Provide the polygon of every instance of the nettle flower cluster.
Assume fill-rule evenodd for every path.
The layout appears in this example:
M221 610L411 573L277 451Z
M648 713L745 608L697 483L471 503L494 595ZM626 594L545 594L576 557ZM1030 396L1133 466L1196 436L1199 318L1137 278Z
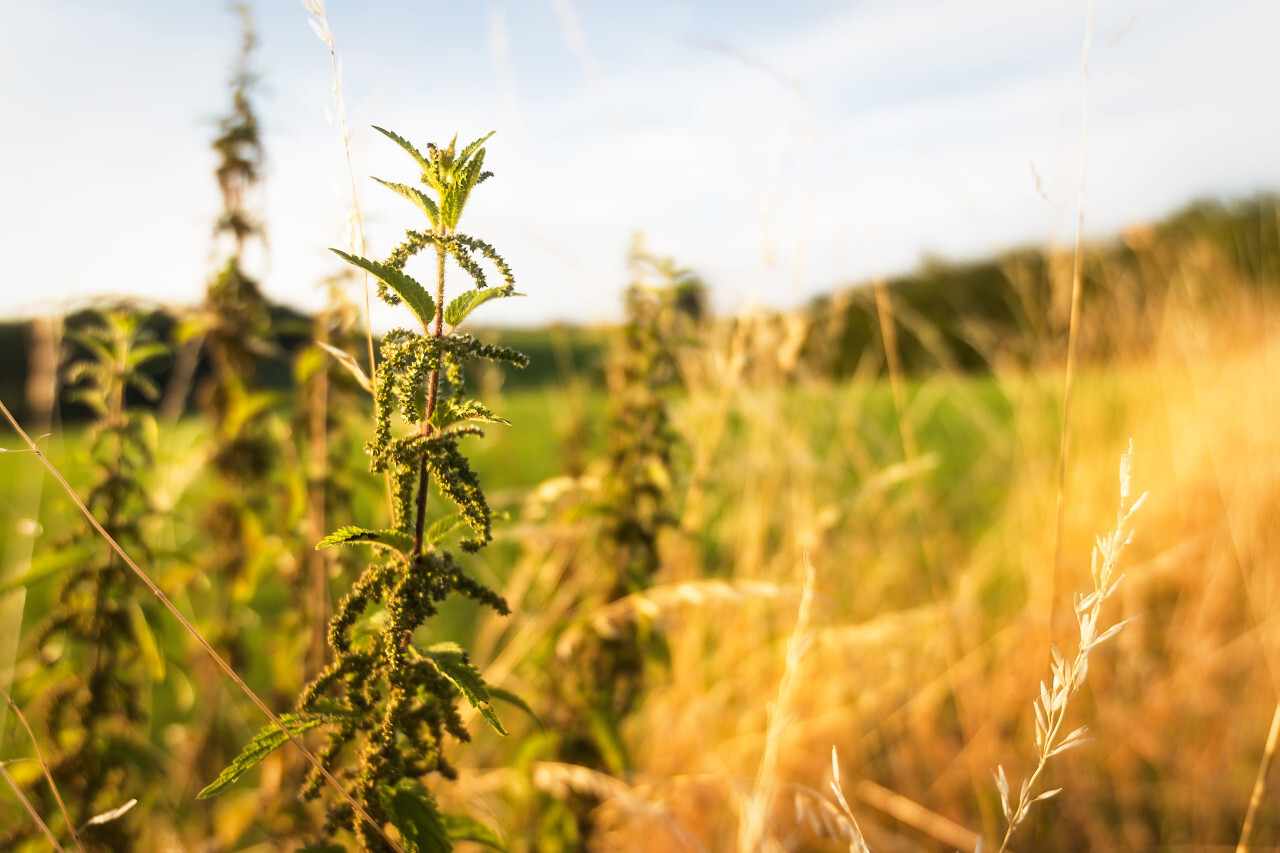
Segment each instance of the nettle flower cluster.
M328 732L319 759L347 788L376 827L343 799L330 803L324 835L352 831L363 850L394 850L380 828L390 822L411 850L448 837L459 824L458 816L441 815L420 778L429 773L455 775L440 750L445 735L470 740L456 705L459 697L474 705L496 730L505 734L479 672L456 643L421 645L414 636L446 597L456 593L508 614L508 605L498 593L470 576L446 543L457 535L459 551L474 552L491 540L491 512L477 478L460 446L465 437L481 435L480 423L508 423L467 395L465 367L477 358L525 366L527 357L511 349L483 343L458 328L483 303L516 295L510 267L488 243L455 230L472 189L492 174L483 170L485 137L457 151L456 139L443 149L430 144L425 155L397 134L376 128L415 158L426 189L379 181L420 208L429 222L429 230L412 230L384 263L333 250L345 260L377 277L383 301L408 307L419 327L394 329L384 336L374 381L375 431L367 446L374 471L387 473L394 493L392 529L341 528L317 545L368 544L385 556L367 567L337 608L327 633L334 659L301 694L298 711L283 722L294 732L323 726ZM283 732L269 727L204 794L219 791L285 739ZM429 247L434 248L436 273L434 293L403 271L409 258ZM445 272L450 258L476 285L445 303ZM454 510L428 525L428 497L432 485ZM495 266L503 282L490 287L480 260ZM319 796L324 779L314 770L305 793Z

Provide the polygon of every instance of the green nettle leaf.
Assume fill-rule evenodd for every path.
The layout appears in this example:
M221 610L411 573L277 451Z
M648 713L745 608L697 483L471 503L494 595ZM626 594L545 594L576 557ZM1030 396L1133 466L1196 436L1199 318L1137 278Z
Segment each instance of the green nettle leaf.
M532 708L523 698L513 692L506 689L492 685L487 685L487 689L492 699L506 702L525 712L542 731L546 730L544 725Z
M0 584L0 596L20 588L29 588L46 579L57 575L85 561L85 554L79 547L64 547L49 552L36 559L26 573Z
M400 778L394 786L383 786L379 788L379 797L391 823L396 827L411 853L449 853L453 846L433 796L419 780L410 778Z
M143 374L136 374L125 377L125 381L128 386L137 390L147 399L153 401L158 400L160 396L160 392L159 388L151 378Z
M445 309L444 316L445 321L449 326L454 327L458 325L479 306L493 299L524 295L515 292L510 286L470 290L454 298Z
M466 700L479 711L496 731L504 736L508 734L491 704L490 692L480 673L479 669L470 663L466 654L455 642L441 642L421 651L438 671L455 686Z
M219 777L196 796L200 799L208 798L219 793L289 740L285 732L273 724L269 724L260 731L227 768L223 770ZM280 715L280 721L292 735L296 735L324 724L344 721L355 717L354 712L333 709L318 712Z
M497 131L492 131L484 136L465 146L459 157L459 162L465 162L474 154L476 150L494 135Z
M429 527L425 535L425 541L431 545L437 544L467 525L460 514L454 513L438 520Z
M450 839L457 841L470 841L484 845L505 853L506 849L499 834L488 826L467 815L446 812L440 814L441 821Z
M388 182L374 177L374 180L412 202L419 207L427 217L434 229L439 227L440 214L436 202L418 189L403 184Z
M126 361L130 367L138 367L153 360L164 359L172 357L172 350L166 345L157 341L151 341L137 344L130 349Z
M345 526L323 538L315 547L318 550L336 545L368 545L375 548L394 551L407 555L412 549L413 544L412 539L408 534L392 529L371 530L353 526Z
M431 425L437 430L444 430L453 424L464 421L510 425L510 421L498 416L478 401L471 400L461 404L455 404L449 401L441 401L437 403L437 407L431 418Z
M429 173L433 171L431 164L416 148L413 144L397 134L393 132L377 126L373 126L373 128L395 142L415 159L424 172Z
M66 337L90 352L91 357L98 363L102 365L110 365L115 363L116 355L109 345L98 337L87 333L77 332L67 332ZM92 328L86 331L93 331Z
M456 227L462 211L468 201L470 192L478 181L478 177L481 171L486 151L480 149L471 163L462 164L459 174L459 178L454 187L453 197L452 214L449 224L451 229ZM469 145L468 150L472 150Z
M401 298L426 330L434 320L436 311L434 299L420 283L400 270L390 265L370 260L331 248L331 251L348 262L369 272L383 282Z

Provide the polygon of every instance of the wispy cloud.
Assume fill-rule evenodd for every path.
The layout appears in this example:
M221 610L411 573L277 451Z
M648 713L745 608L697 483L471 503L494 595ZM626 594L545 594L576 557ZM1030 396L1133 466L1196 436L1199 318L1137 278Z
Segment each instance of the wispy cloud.
M704 272L726 311L752 300L791 303L838 284L908 267L925 251L964 256L1060 234L1072 208L1080 139L1082 5L1075 2L884 0L858 4L737 6L732 19L717 19L701 6L671 3L640 7L491 2L428 16L414 5L377 3L333 20L342 45L357 173L405 179L403 155L366 130L375 121L422 139L498 131L489 156L498 178L477 195L466 226L503 248L533 299L507 309L511 321L616 316L631 234L644 229L652 247ZM209 224L216 212L208 122L223 111L236 22L217 8L198 12L134 0L107 11L88 3L44 4L15 0L12 28L0 35L0 63L13 84L0 88L0 109L15 132L0 137L1 180L0 249L10 261L0 312L32 304L31 290L10 283L41 281L40 299L110 289L197 300L209 271ZM1148 4L1124 38L1107 47L1139 8L1137 1L1099 8L1091 76L1090 229L1097 232L1165 211L1194 195L1280 185L1280 167L1271 148L1280 126L1269 89L1280 70L1271 39L1280 28L1280 6L1266 2ZM327 68L301 10L262 9L262 112L270 161L266 197L272 261L264 280L273 297L315 306L321 298L316 282L336 270L324 247L342 241L343 213L334 193L344 169L323 110L329 98ZM387 251L414 212L367 180L360 185L372 252ZM456 35L419 47L429 25Z

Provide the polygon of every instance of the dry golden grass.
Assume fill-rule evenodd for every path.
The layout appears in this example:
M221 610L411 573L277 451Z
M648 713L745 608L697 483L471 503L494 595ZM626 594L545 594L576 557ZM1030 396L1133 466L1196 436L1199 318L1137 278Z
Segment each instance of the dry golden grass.
M1032 811L1013 842L1014 849L1206 849L1235 846L1257 780L1280 683L1280 550L1280 435L1269 422L1280 406L1274 305L1245 291L1213 257L1162 268L1155 247L1148 272L1174 281L1167 299L1136 304L1125 281L1083 308L1082 347L1098 352L1103 332L1113 336L1105 363L1087 362L1077 377L1061 539L1064 588L1053 586L1061 373L1053 367L1005 373L996 384L945 374L907 384L898 408L918 439L915 457L904 458L901 425L885 418L886 390L874 382L781 384L796 371L783 346L789 324L758 317L740 322L684 367L694 389L677 414L694 467L682 532L668 539L662 587L595 616L599 629L631 608L663 621L671 664L655 668L646 702L626 730L638 770L627 786L692 835L681 840L654 829L655 814L606 798L599 849L849 850L839 830L828 755L837 746L851 807L873 850L973 850L980 833L992 850L1005 829L992 770L999 764L1020 779L1036 766L1032 700L1049 665L1049 641L1072 648L1071 594L1088 590L1094 531L1107 528L1114 509L1116 458L1135 439L1134 490L1151 492L1120 570L1128 577L1108 605L1107 624L1140 617L1094 654L1087 683L1072 703L1066 726L1088 725L1097 742L1054 757L1043 785L1064 791ZM801 554L808 548L816 571L804 655L787 654L797 614L794 595L675 594L679 590L801 589ZM1262 807L1251 831L1256 845L1280 841L1280 820ZM965 489L988 506L966 517ZM1054 608L1061 610L1058 636L1049 631ZM782 708L770 704L788 684ZM1047 365L1059 344L1046 342ZM964 436L982 436L978 450Z

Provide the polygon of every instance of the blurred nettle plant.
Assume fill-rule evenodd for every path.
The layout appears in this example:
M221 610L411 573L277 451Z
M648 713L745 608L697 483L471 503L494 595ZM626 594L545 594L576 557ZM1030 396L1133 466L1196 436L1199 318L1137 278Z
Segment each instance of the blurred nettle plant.
M214 462L233 475L259 471L269 464L269 451L260 447L261 441L253 438L245 408L253 408L247 389L253 387L262 358L270 349L267 341L271 325L269 306L257 283L243 271L242 261L247 241L263 236L262 227L248 211L248 197L259 179L264 157L259 124L249 96L256 79L249 67L256 41L246 7L239 7L243 29L242 53L232 77L232 111L219 124L220 133L211 146L220 158L215 174L223 201L223 211L215 226L215 235L232 239L224 265L206 289L206 316L196 331L204 335L204 348L211 361L214 381L203 390L204 404L220 429L221 446Z
M609 358L607 375L609 398L607 453L590 468L588 482L598 485L582 507L570 507L569 515L586 514L588 550L572 570L581 595L569 605L567 623L541 663L553 701L547 715L552 724L555 760L621 776L632 770L621 727L642 698L646 663L667 657L663 641L637 608L627 606L627 599L651 587L662 565L660 539L678 524L672 505L675 458L681 443L668 415L669 394L680 385L679 350L694 343L703 314L704 287L698 276L667 259L646 254L638 244L631 256L633 282L625 294L627 320ZM600 800L581 792L566 803L543 802L539 833L545 850L558 837L568 849L584 849L595 828L590 814Z
M456 705L460 696L477 709L497 731L506 734L490 703L489 689L462 649L454 643L421 644L416 633L453 592L507 614L508 606L498 593L470 576L446 543L458 531L469 530L459 550L474 552L491 540L491 514L481 487L459 445L464 437L481 435L478 423L508 423L465 394L465 367L470 360L485 359L524 366L528 359L513 350L484 343L457 329L477 307L488 301L516 295L510 267L488 243L455 231L472 189L492 174L483 170L487 136L462 148L429 146L425 155L399 136L378 128L413 157L431 194L407 185L382 182L424 212L431 230L412 231L384 263L333 250L345 260L379 278L379 295L390 304L405 304L419 324L418 330L394 329L383 337L381 362L375 374L375 433L367 448L375 471L389 472L394 492L394 528L377 530L345 526L317 545L368 544L386 556L368 566L338 607L328 633L335 660L302 692L298 710L285 723L298 732L322 726L329 732L320 759L343 782L377 826L361 818L345 800L330 804L324 834L330 839L343 830L353 832L362 851L394 850L380 828L390 822L408 850L449 849L451 836L498 842L492 830L459 816L441 814L421 778L428 774L456 775L442 752L446 733L460 741L470 740ZM268 727L202 796L222 789L285 740L282 732ZM428 246L435 247L435 295L403 271L408 259ZM445 270L450 257L477 285L445 303ZM428 525L428 495L431 485L457 509ZM503 283L490 286L476 256L486 258L498 271ZM318 797L323 779L313 772L305 794Z
M145 793L147 770L154 760L145 737L144 691L163 666L151 628L153 602L145 592L135 596L131 569L103 545L96 531L85 523L53 552L54 562L38 570L63 573L49 615L37 633L36 646L45 666L34 675L29 689L47 722L50 775L84 837L78 840L92 849L130 849L128 819L89 824L91 819ZM68 334L88 356L70 365L66 375L71 399L88 407L96 418L91 427L88 463L94 477L85 502L107 533L141 561L153 558L147 527L154 517L142 476L153 467L156 425L150 412L129 407L125 397L131 390L154 402L160 394L147 370L171 353L145 324L146 315L119 308L102 312L98 323ZM53 793L42 783L36 787L50 817L55 814ZM13 836L0 835L0 847L11 850L23 829Z
M248 210L248 197L259 179L264 157L259 125L249 97L256 78L249 69L255 41L246 7L240 7L244 37L240 59L232 78L232 108L212 146L220 159L215 175L225 204L214 234L232 240L224 265L207 286L203 315L183 325L183 334L201 342L210 366L210 376L199 390L199 399L215 433L210 457L217 489L206 505L201 523L209 543L204 570L218 581L218 645L228 648L233 665L245 665L248 655L236 631L235 606L253 596L255 568L275 566L281 552L277 538L263 530L263 519L278 516L272 504L282 490L270 486L281 455L273 396L261 390L259 374L264 358L273 353L270 306L255 280L244 272L242 260L247 241L263 238L262 228Z
M702 313L703 286L696 276L667 259L654 258L637 248L632 257L633 283L625 294L627 320L609 363L608 381L610 396L607 452L600 468L601 489L595 509L601 520L600 557L607 570L598 575L607 579L600 604L611 604L651 586L660 567L659 538L662 531L676 523L670 504L674 454L679 441L667 412L669 391L680 383L676 349L692 340ZM578 706L594 734L576 757L591 766L619 773L627 769L623 750L599 737L602 730L614 731L637 702L645 656L645 629L634 617L583 640L590 647L559 656L576 671L570 689L576 694L568 704ZM568 743L569 751L561 757L570 761L574 748Z

